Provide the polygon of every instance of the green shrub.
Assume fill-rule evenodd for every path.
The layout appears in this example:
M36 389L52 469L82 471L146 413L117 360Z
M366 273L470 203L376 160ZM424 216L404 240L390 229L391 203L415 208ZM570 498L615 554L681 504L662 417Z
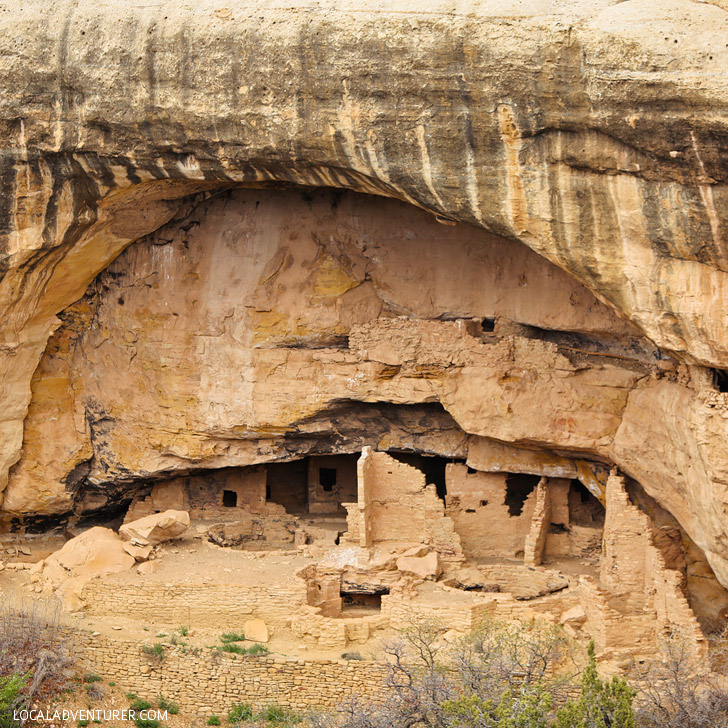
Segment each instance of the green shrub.
M81 719L77 721L77 725L81 728L88 726L90 721L87 719Z
M146 655L154 658L160 661L164 658L164 652L162 644L158 643L152 644L154 645L144 644L142 647L142 652Z
M128 692L127 694L126 692L126 698L131 701L135 700L137 697L137 695L136 694L132 692Z
M289 726L302 722L302 717L298 714L284 707L273 704L264 708L257 717L257 719L266 721L274 726Z
M212 715L208 718L207 723L207 725L213 726L217 726L221 725L221 721L219 717L216 715Z
M12 673L5 676L0 676L0 728L10 728L16 724L13 718L13 710L16 709L21 699L22 694L29 682L29 674Z
M228 722L233 723L239 723L253 718L253 710L251 705L247 703L241 703L239 704L234 704L228 713L227 718Z
M185 625L178 627L178 632L183 636L187 636L189 631L189 626L183 626Z
M174 702L168 700L161 695L158 698L157 703L158 707L162 710L166 710L169 714L175 715L179 713L179 706Z
M255 656L266 655L270 653L269 649L263 645L258 643L253 644L251 647L247 648L239 644L230 642L213 648L227 653L231 653L239 655L248 655Z
M488 728L546 728L552 705L552 699L549 693L536 688L531 690L521 691L505 690L497 703L492 699L484 699L477 695L470 694L455 700L444 701L441 707L449 728L468 728L472 726L488 726Z
M217 648L220 650L227 653L232 653L244 655L248 653L248 650L244 647L238 644L234 643L227 643Z
M595 649L593 639L588 645L588 662L583 674L581 684L581 694L578 698L568 701L566 705L557 712L556 728L602 728L606 726L613 728L635 728L635 720L632 705L636 692L624 679L615 676L609 681L600 680L596 667Z
M83 676L83 683L92 683L102 681L102 678L98 675L94 673L88 673Z
M130 704L130 709L139 712L146 710L152 707L152 703L141 698L137 698Z
M142 718L138 716L134 717L134 722L137 728L159 728L161 724L159 720L147 718Z
M360 661L364 659L359 652L345 652L340 656L344 659L349 660Z
M224 643L228 643L242 641L246 640L244 633L233 632L229 632L221 635L219 640Z

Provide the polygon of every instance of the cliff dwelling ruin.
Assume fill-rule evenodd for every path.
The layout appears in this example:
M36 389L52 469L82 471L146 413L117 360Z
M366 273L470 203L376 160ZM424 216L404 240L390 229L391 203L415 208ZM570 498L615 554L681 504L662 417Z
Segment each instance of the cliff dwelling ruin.
M705 636L722 627L728 600L703 554L676 520L613 461L631 443L629 398L655 387L676 385L690 375L572 278L522 246L465 226L443 225L430 214L399 202L339 191L237 189L203 196L188 213L127 248L65 312L34 375L22 458L11 470L2 507L10 533L81 532L89 526L115 527L169 512L187 512L195 538L219 548L256 554L295 553L298 566L283 579L299 585L282 619L279 595L258 596L252 614L276 634L322 649L365 643L417 613L436 613L452 628L468 629L486 614L525 618L536 613L597 640L601 652L614 656L654 651L662 634L687 630L695 650L706 650ZM57 590L69 609L103 613L115 600L97 595L105 580L65 586L38 572L38 588ZM213 588L179 604L187 623L207 626L210 618L201 602L218 598ZM117 595L138 589L123 571L108 578ZM134 557L164 573L165 559L145 561L156 553L131 551ZM143 613L164 619L148 604Z
M0 586L3 597L58 604L80 639L79 659L129 690L174 685L183 708L210 715L193 697L196 676L230 671L219 701L271 698L257 670L175 651L167 667L149 661L151 636L185 626L195 651L236 628L270 652L268 667L296 687L298 708L345 699L374 680L376 645L419 618L436 618L449 636L471 634L488 619L554 625L582 646L594 639L598 661L613 671L660 653L663 638L680 634L692 658L708 661L711 642L728 628L728 272L725 100L728 25L721 2L594 2L522 4L508 17L495 1L421 12L394 0L381 9L338 5L323 9L203 1L173 10L122 2L117 9L10 2L12 20L0 14L3 164L0 183ZM341 681L321 692L318 679L341 667Z

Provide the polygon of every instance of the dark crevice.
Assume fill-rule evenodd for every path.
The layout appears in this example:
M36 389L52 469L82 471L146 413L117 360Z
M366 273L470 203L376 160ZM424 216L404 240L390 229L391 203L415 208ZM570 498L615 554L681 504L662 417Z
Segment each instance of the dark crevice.
M505 504L508 508L510 516L521 516L524 505L528 497L538 484L541 478L539 475L521 474L508 474L506 478L506 489Z

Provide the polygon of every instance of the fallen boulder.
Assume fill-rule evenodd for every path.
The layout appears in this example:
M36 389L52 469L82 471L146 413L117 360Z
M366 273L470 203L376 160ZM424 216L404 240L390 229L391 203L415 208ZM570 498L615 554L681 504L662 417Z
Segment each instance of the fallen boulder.
M41 566L34 567L34 571L46 584L56 591L67 609L73 611L81 607L81 594L84 586L90 579L108 574L127 570L134 565L136 559L125 551L123 542L119 535L109 528L94 527L71 539L60 549L45 559Z
M188 530L190 523L189 515L186 511L168 510L161 513L153 514L122 525L119 530L119 534L123 540L131 543L136 546L153 546L166 541L180 537Z
M261 643L268 642L270 637L268 628L265 622L261 619L252 619L245 622L244 627L244 632L246 640Z
M402 572L412 574L420 578L436 580L441 573L441 569L437 553L433 551L423 556L401 556L396 560L397 569Z

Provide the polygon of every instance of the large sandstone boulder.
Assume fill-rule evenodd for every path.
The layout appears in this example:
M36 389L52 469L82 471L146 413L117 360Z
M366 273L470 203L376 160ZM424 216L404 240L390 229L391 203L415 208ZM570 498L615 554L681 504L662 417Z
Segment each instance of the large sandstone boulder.
M270 638L269 630L265 622L261 619L252 619L246 621L244 625L244 633L246 639L254 642L263 643L268 642Z
M149 545L153 546L179 537L186 532L190 524L189 514L185 511L168 510L164 512L144 517L121 526L118 533L124 541L132 542L136 545L145 546Z
M135 563L135 558L125 551L122 539L113 530L101 527L94 527L67 542L63 547L48 557L38 569L37 574L50 588L55 589L68 611L74 611L82 606L82 593L84 585L92 578L130 569Z
M435 580L440 575L442 570L439 563L438 554L433 551L423 556L402 556L397 559L396 564L398 570L404 573L411 574L419 578Z

